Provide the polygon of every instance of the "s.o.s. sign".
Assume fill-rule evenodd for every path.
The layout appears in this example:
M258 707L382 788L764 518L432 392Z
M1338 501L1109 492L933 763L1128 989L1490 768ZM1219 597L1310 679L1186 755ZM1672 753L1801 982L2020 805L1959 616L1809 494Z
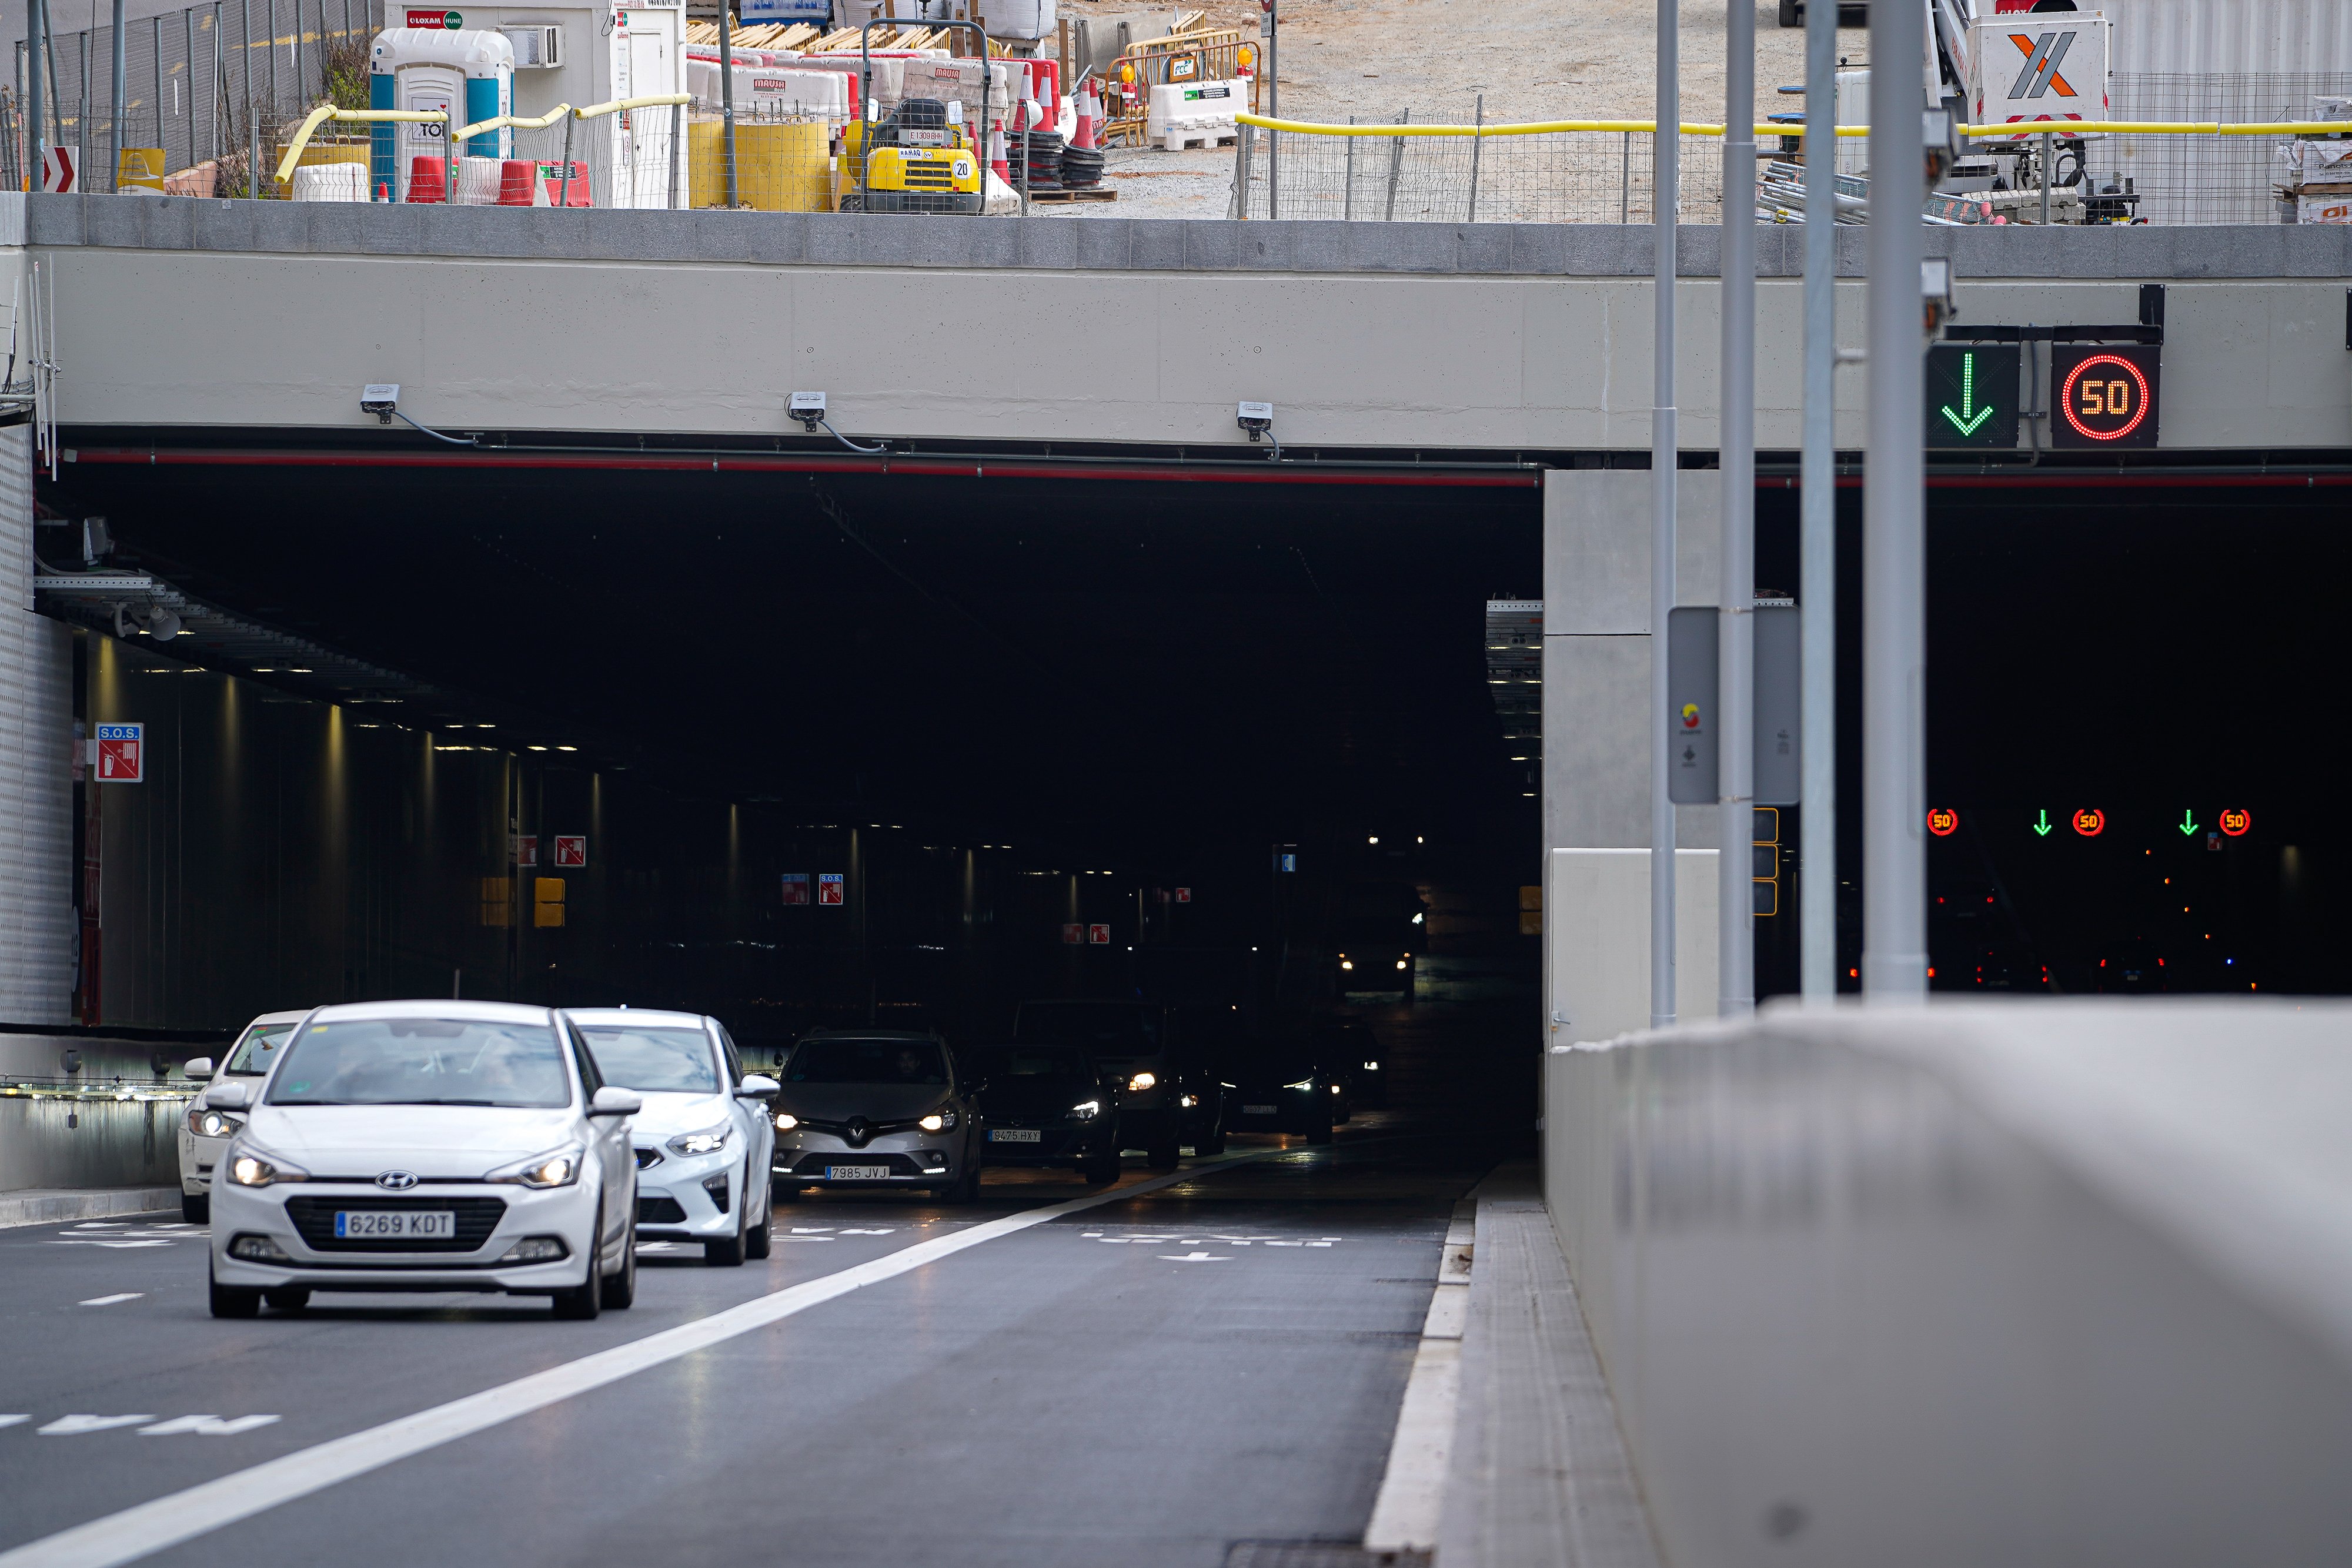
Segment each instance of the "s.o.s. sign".
M2053 440L2054 446L2088 449L2157 446L2158 436L2160 349L2143 346L2098 347L2053 345L2052 352Z

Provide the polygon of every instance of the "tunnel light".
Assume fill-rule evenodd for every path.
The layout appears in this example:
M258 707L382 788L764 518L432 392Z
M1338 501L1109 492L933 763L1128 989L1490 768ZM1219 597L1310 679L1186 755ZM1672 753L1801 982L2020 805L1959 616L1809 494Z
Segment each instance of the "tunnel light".
M574 746L565 745L560 745L555 747L556 751L568 753L576 752L578 748Z
M1377 835L1372 835L1368 838L1368 844L1377 846L1380 841Z
M306 667L289 667L287 673L306 674L315 673L312 669Z
M1425 836L1416 836L1415 841L1417 845L1422 844L1425 844Z
M528 750L535 752L546 752L549 748L543 745L533 744L527 747Z
M474 727L480 729L488 729L495 728L496 725L492 723L484 723L478 722L475 724Z

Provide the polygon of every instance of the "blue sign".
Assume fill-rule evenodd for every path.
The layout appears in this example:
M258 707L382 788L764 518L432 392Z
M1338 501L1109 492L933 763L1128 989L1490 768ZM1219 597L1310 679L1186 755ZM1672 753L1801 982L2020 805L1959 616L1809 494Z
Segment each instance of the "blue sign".
M831 0L740 0L739 16L743 24L791 21L805 21L822 25L829 21L831 14Z

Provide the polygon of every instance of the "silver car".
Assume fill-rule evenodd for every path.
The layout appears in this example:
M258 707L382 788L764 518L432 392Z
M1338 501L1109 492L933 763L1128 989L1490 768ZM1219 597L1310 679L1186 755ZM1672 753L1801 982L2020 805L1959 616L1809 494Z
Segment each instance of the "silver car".
M244 1113L206 1107L200 1095L182 1118L177 1132L178 1164L184 1220L198 1224L208 1223L213 1176L220 1157L246 1119ZM307 1014L304 1010L264 1014L251 1021L216 1065L215 1058L193 1058L184 1070L190 1080L258 1080L266 1075L277 1051Z
M864 1030L814 1031L793 1047L772 1109L775 1131L774 1185L779 1197L802 1187L927 1187L953 1203L975 1202L981 1181L977 1113L946 1043L936 1034Z
M774 1079L743 1073L737 1048L717 1019L691 1013L625 1009L593 1009L568 1012L586 1039L603 1081L639 1094L644 1103L631 1123L637 1171L636 1232L641 1240L699 1242L709 1264L731 1267L771 1255L772 1198L767 1179L774 1134L765 1103L778 1092Z

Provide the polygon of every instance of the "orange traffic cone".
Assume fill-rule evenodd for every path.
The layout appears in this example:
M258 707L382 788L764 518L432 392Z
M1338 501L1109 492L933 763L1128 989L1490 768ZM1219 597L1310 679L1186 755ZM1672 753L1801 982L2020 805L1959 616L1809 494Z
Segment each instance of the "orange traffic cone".
M1080 151L1094 151L1098 145L1096 125L1100 108L1090 82L1082 87L1076 107L1076 136L1071 145Z
M1003 128L1000 124L991 128L988 153L992 172L1009 186L1013 181L1013 175L1008 163Z

